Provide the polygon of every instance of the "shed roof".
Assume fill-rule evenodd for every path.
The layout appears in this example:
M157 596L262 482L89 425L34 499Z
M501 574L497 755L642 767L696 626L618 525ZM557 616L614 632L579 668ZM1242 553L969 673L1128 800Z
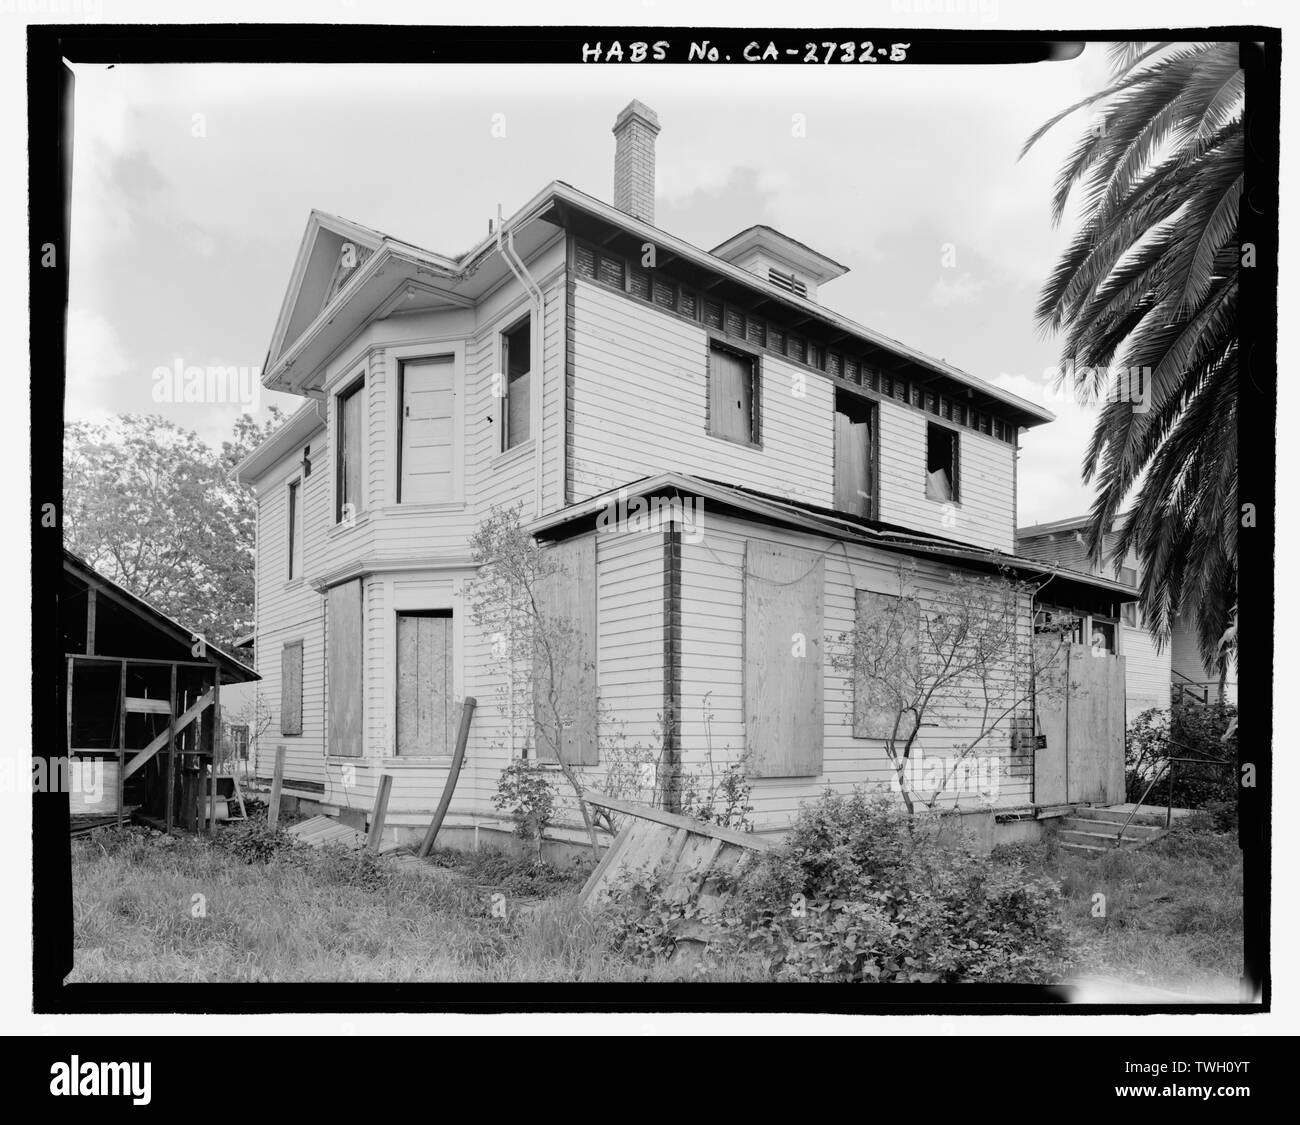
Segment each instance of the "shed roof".
M65 547L62 555L65 584L69 579L106 596L133 616L140 625L139 651L111 654L125 657L136 656L142 659L182 659L176 655L178 646L184 651L190 651L195 633L117 583L101 574L82 558ZM203 660L213 664L234 682L246 682L261 679L255 671L214 644L205 640Z

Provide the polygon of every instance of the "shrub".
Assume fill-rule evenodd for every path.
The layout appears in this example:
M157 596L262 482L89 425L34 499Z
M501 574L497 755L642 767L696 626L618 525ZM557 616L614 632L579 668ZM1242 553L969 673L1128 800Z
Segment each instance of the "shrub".
M1170 757L1227 759L1227 764L1178 762L1174 766L1172 803L1176 807L1208 810L1211 805L1221 809L1218 820L1235 822L1237 783L1235 768L1237 749L1235 732L1225 740L1223 736L1236 716L1238 710L1230 704L1205 704L1184 695L1176 697L1170 710L1151 709L1138 716L1128 728L1126 740L1126 799L1135 802L1141 799L1156 772ZM1147 798L1148 803L1159 804L1170 800L1167 770ZM1220 807L1230 803L1235 810L1226 815Z
M540 851L541 839L555 812L556 793L545 769L532 759L517 759L502 770L493 803L498 809L508 812L514 824L514 831L519 838L534 841Z
M739 882L718 919L700 916L696 907L666 900L661 889L646 879L615 893L611 929L616 945L636 955L671 956L684 936L697 937L712 924L709 945L735 953L758 953L777 980L917 982L1006 981L1034 983L1053 979L1066 950L1058 887L1052 880L1032 877L1017 856L976 856L968 847L939 840L934 823L914 820L888 798L857 790L848 795L830 793L803 808L787 840Z
M288 852L294 845L292 838L278 830L271 830L264 820L250 819L225 829L216 838L218 844L246 863L265 863Z

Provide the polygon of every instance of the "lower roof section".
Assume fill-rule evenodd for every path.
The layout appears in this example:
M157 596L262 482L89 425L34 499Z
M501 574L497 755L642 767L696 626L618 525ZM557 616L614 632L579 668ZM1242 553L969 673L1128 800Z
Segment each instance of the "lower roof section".
M988 573L1005 573L1040 584L1039 599L1060 606L1115 615L1121 603L1134 600L1134 590L1119 581L1080 573L1038 561L851 516L764 493L685 474L661 473L618 487L530 522L529 529L540 540L561 540L630 513L629 506L638 500L637 511L653 512L655 500L663 504L686 498L702 500L708 511L845 541L867 544L889 552L933 560L949 560L965 569Z

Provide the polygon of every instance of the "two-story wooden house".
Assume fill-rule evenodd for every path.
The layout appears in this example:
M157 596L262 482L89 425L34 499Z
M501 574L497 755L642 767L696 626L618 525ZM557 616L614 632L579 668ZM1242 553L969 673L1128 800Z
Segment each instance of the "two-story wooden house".
M447 257L324 213L311 214L265 365L265 386L303 397L303 407L239 469L258 497L257 652L263 692L279 719L271 737L287 748L285 792L333 806L369 809L381 773L395 777L387 823L414 828L426 823L445 783L460 698L479 700L449 825L498 823L491 797L510 758L535 751L503 703L489 637L479 635L465 610L465 584L475 573L467 542L482 519L502 505L519 505L533 535L564 553L576 619L590 657L581 664L593 717L575 736L572 761L593 776L604 767L602 746L612 737L654 747L661 760L685 769L746 754L757 825L777 827L824 787L889 780L881 741L853 727L853 685L832 667L823 641L851 628L865 592L898 596L900 563L915 567L913 582L941 590L955 571L1043 570L1014 558L1017 443L1022 429L1051 421L1048 411L831 310L821 293L847 267L771 228L756 225L705 251L654 226L654 111L634 101L617 117L614 206L553 181L469 252ZM1005 759L997 807L1034 807L1032 751L1005 734L992 749ZM1129 595L1118 581L1062 572L1060 595L1112 612ZM921 737L935 753L950 753L971 723L957 711ZM673 503L690 518L635 520L643 503ZM812 659L790 662L792 633L803 637Z

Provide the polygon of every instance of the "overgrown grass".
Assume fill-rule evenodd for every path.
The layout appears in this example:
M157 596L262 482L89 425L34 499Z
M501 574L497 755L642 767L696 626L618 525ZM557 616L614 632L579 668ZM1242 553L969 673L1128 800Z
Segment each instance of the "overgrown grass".
M105 830L72 841L76 982L137 981L552 981L765 980L767 976L757 958L674 965L616 950L608 919L583 911L574 897L584 871L561 872L496 852L437 853L438 863L413 872L351 852L281 844L268 849L231 846L239 837L229 828L226 847L191 838L161 837L142 830ZM1242 866L1234 836L1182 829L1145 848L1086 858L1046 844L1000 849L1001 857L1059 881L1070 948L1067 976L1104 976L1181 992L1226 994L1242 972ZM1104 915L1097 913L1098 894L1104 895Z
M1115 850L1094 858L1060 850L1053 842L998 850L1018 853L1030 868L1043 871L1060 882L1073 959L1072 975L1116 977L1131 983L1182 992L1224 994L1234 989L1243 970L1242 857L1234 835L1183 827L1139 850Z
M522 901L436 868L407 873L381 862L375 878L357 854L298 846L263 861L244 862L232 851L200 840L162 837L134 830L101 832L72 842L76 961L71 982L144 981L231 982L276 981L629 981L682 979L689 969L634 962L610 950L602 920L582 910L570 893L528 908ZM705 979L744 979L757 971L734 966L710 972Z

